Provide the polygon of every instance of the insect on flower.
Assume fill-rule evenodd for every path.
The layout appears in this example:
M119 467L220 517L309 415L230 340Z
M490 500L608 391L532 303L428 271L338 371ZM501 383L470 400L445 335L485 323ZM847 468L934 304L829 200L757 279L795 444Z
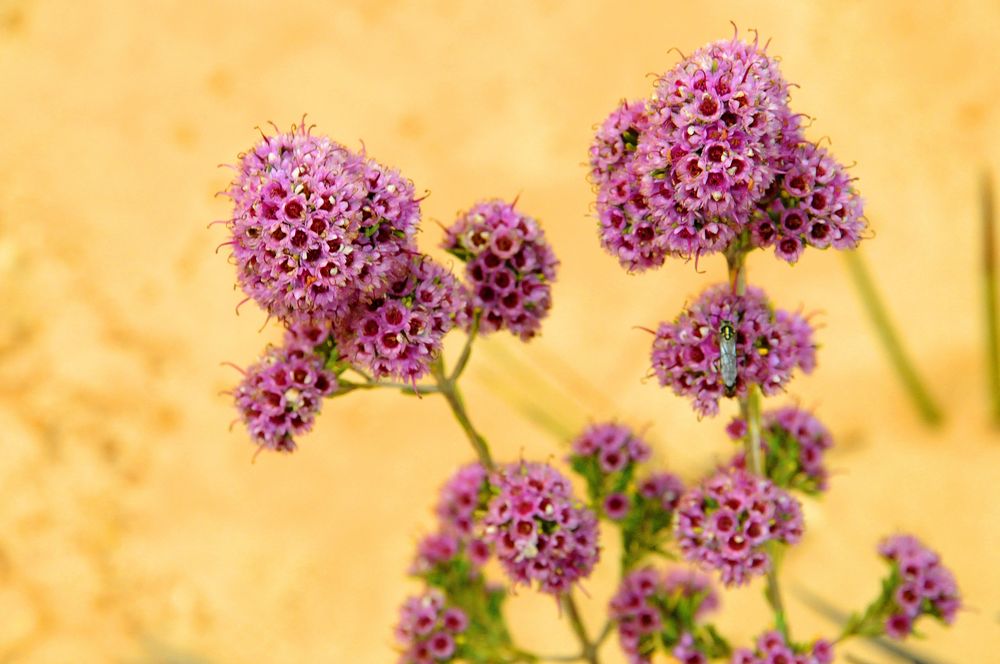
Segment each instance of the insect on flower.
M731 396L735 390L738 373L736 350L736 331L732 322L725 320L720 323L718 332L720 352L720 371L727 396Z

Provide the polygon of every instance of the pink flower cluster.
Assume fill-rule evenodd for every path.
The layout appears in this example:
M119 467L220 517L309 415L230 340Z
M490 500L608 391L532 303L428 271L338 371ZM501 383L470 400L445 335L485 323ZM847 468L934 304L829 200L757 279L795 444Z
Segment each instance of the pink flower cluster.
M291 453L296 447L294 436L309 432L325 398L338 389L337 376L324 366L324 359L314 352L314 347L325 340L326 334L321 327L305 323L286 332L284 344L279 347L269 346L260 360L246 369L242 380L234 391L234 400L240 416L255 443L262 448Z
M229 226L232 233L232 255L238 270L238 280L247 294L272 314L283 316L296 312L323 312L340 316L360 295L379 295L399 273L399 262L415 252L414 235L420 212L412 185L397 172L322 136L314 136L304 124L287 132L265 137L240 158L237 175L227 191L235 206Z
M745 584L753 575L765 574L771 563L764 546L771 540L793 545L801 538L803 527L801 508L796 500L767 480L738 469L722 470L682 496L677 512L675 528L677 540L683 555L690 561L706 567L719 570L722 582L728 586Z
M681 612L676 611L680 601L691 603L682 614L697 621L718 607L719 600L708 577L689 570L676 569L664 575L651 567L645 567L631 572L623 578L618 590L610 602L609 613L617 625L620 644L630 664L649 664L657 643L653 637L669 623L681 621ZM682 662L705 662L705 657L689 634L687 639L681 638L674 654ZM675 625L675 630L688 628L692 625Z
M583 457L593 456L604 473L609 474L623 470L630 464L641 463L650 457L651 451L648 445L627 426L615 423L601 423L588 426L572 443L572 456Z
M743 231L752 230L750 246L774 246L779 256L794 263L804 246L847 248L856 245L865 226L860 201L841 167L821 148L804 140L798 117L788 108L788 87L772 58L760 46L735 39L710 44L685 58L659 79L650 100L622 102L598 128L590 150L590 176L596 190L601 244L631 272L660 266L667 255L696 256L723 251L736 242L743 242Z
M677 395L691 397L695 410L701 415L715 415L718 411L718 400L727 393L721 374L719 329L724 321L732 324L736 331L737 380L730 396L746 396L748 384L757 383L765 395L772 395L782 390L796 367L808 373L815 367L815 346L810 325L802 316L782 310L773 310L762 290L750 287L742 297L734 294L728 285L716 285L705 290L691 307L671 323L662 322L656 333L651 352L652 368L661 385L671 387Z
M444 597L439 591L431 590L419 596L407 598L400 610L400 618L395 630L395 635L402 651L398 660L399 664L428 664L455 661L459 650L457 642L468 626L468 618L461 609L446 606Z
M879 554L894 564L898 570L900 581L893 595L893 609L885 623L886 633L893 638L902 639L913 631L914 621L921 615L933 615L947 624L952 623L961 605L961 598L954 577L950 571L941 564L940 557L911 535L897 535L884 540L879 547Z
M505 570L514 582L528 584L537 581L541 590L551 594L560 594L568 591L573 583L590 574L599 556L597 520L591 511L579 505L573 496L569 480L546 464L520 462L497 472L491 483L497 492L490 502L483 520L486 541L491 544Z
M480 330L484 335L504 328L526 340L536 335L551 306L551 284L555 279L558 262L537 221L515 209L514 205L495 199L480 202L464 213L448 228L443 244L445 249L466 263L467 284L471 292L471 307L481 312Z
M447 531L456 533L464 537L471 537L474 532L474 514L487 487L487 472L480 463L469 463L458 470L441 488L437 505L435 510L442 528Z
M762 420L765 453L767 461L767 475L780 486L805 490L809 492L825 491L827 487L828 472L823 462L824 452L833 446L832 434L811 412L792 406L782 408L763 413ZM735 440L741 439L746 433L746 422L736 417L727 427L727 433ZM739 468L746 468L745 453L740 452L734 457L733 464Z
M629 271L640 271L661 266L670 250L667 235L662 225L655 223L650 216L645 197L640 192L639 174L635 171L638 139L648 124L644 101L623 101L599 128L590 151L591 179L597 190L597 208L601 245Z
M663 511L672 513L677 507L684 490L684 484L680 478L670 472L659 472L651 475L640 482L638 486L639 494L645 499L659 504Z
M790 263L796 262L806 247L846 249L857 248L866 227L861 199L841 165L833 159L826 149L809 143L802 143L797 146L792 154L787 172L776 183L774 200L757 211L751 229L751 236L754 246L763 248L773 246L776 256Z
M391 377L414 382L428 371L430 362L440 353L443 338L456 324L462 325L466 322L465 295L459 282L444 268L425 256L413 256L408 270L400 273L380 296L368 299L351 310L341 325L337 336L343 345L343 352L352 364L368 368L376 379Z
M778 631L769 631L759 637L754 651L744 648L735 651L730 664L832 664L834 652L832 644L825 640L817 640L808 648L800 650L788 644Z

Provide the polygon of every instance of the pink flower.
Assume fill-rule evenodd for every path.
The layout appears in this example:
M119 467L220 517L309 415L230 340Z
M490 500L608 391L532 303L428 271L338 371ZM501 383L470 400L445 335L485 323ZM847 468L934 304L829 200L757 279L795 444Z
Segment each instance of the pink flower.
M293 437L308 432L321 408L323 399L335 392L338 386L337 375L325 368L324 359L314 351L314 347L326 341L328 330L320 325L303 322L290 328L281 347L269 346L260 360L245 370L243 379L234 392L236 407L254 442L260 447L289 453L297 447Z
M737 649L733 654L730 664L833 664L833 647L830 642L820 639L808 646L798 646L787 643L782 635L776 631L770 631L765 633L758 638L755 651L745 648Z
M290 132L263 137L251 150L241 156L237 175L227 191L235 206L230 224L232 255L238 271L238 279L245 292L273 315L284 316L296 313L321 313L340 317L361 296L377 296L383 292L415 249L414 238L420 212L412 185L397 172L322 136L313 136L305 125L292 127Z
M705 290L691 307L671 323L661 323L654 339L651 357L653 370L661 385L671 387L677 395L691 397L695 410L701 415L713 415L718 413L718 400L728 392L721 376L719 330L724 321L731 323L736 331L737 378L730 395L743 397L750 383L758 384L765 395L772 395L782 390L797 367L808 374L815 366L815 346L810 325L800 315L773 309L761 289L749 287L743 297L735 295L727 285L716 285Z
M879 546L879 554L898 569L899 579L893 591L890 612L885 624L886 633L890 636L900 639L910 634L916 620L923 615L933 615L946 624L952 624L961 605L961 597L953 574L941 564L940 557L912 535L897 535L884 539Z
M505 328L526 341L537 334L551 307L551 284L555 279L558 262L537 221L515 210L514 205L495 199L478 203L462 214L448 230L442 247L466 263L466 281L471 293L470 306L481 313L480 332L486 334Z
M436 590L430 590L421 595L407 598L400 610L400 617L395 630L396 639L402 651L398 660L399 664L429 664L435 662L449 662L460 656L456 644L455 637L463 633L468 625L468 620L464 612L454 607L447 607L443 594Z
M536 580L544 593L559 594L567 592L573 583L590 574L599 556L597 520L591 511L579 505L573 496L569 481L554 469L544 464L520 462L498 471L491 482L498 493L490 500L484 520L485 540L491 545L507 573L515 583L530 584Z
M365 298L359 306L354 307L340 325L342 332L338 334L345 355L352 364L367 367L376 378L392 377L407 381L415 381L427 372L430 364L440 352L444 335L454 327L465 323L466 294L456 279L444 268L425 256L416 255L411 258L408 271L400 273L380 296Z
M676 536L683 555L691 562L720 571L722 582L728 586L745 584L752 576L764 574L770 566L771 562L764 545L771 540L793 545L801 538L803 526L801 508L797 501L765 479L757 477L738 469L728 469L719 472L688 492L680 499L675 526Z
M771 201L763 201L753 221L751 236L754 247L773 247L777 256L791 263L795 263L805 247L847 249L857 248L867 225L863 215L863 203L842 166L831 157L826 149L807 142L800 142L791 152L785 172L778 177Z

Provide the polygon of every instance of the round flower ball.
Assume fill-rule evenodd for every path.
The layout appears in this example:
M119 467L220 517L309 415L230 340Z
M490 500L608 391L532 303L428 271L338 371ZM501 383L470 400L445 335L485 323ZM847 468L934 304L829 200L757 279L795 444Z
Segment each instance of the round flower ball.
M778 178L772 200L761 208L755 215L751 230L752 246L764 248L773 247L776 257L794 264L807 246L818 248L852 249L857 247L867 226L863 213L863 202L843 167L823 148L809 142L800 142L791 154L787 170Z
M227 192L235 205L230 222L232 256L242 289L271 314L282 316L303 312L342 316L358 297L381 294L415 249L414 236L419 218L419 207L412 184L396 172L323 136L315 135L304 125L266 136L240 158L236 175Z
M367 298L352 310L341 325L343 353L353 365L366 367L376 379L391 378L414 382L428 372L430 363L440 354L444 335L457 324L462 325L466 320L466 292L449 271L425 256L417 255L409 259L409 269L393 281L381 296Z
M735 650L732 657L731 664L774 664L781 662L788 664L832 664L834 651L832 644L828 641L820 639L807 646L800 647L787 643L782 635L776 631L769 631L759 637L754 650L743 648Z
M460 641L468 626L468 617L461 609L447 606L443 595L438 590L430 590L419 596L409 597L401 607L399 621L395 629L395 635L401 652L398 660L399 664L429 664L454 661L460 657Z
M747 583L751 577L764 574L772 564L764 546L771 540L791 545L801 538L803 527L801 508L796 500L767 480L738 469L725 469L683 495L676 513L675 533L681 550L686 559L705 568L718 570L725 586L738 586Z
M797 489L813 494L826 491L829 473L824 464L824 453L834 445L832 435L825 425L810 412L794 406L787 406L776 410L765 411L762 416L762 432L765 457L766 475L780 487ZM746 433L746 422L736 417L727 427L727 433L735 440L742 439ZM737 468L746 468L745 452L740 451L732 461Z
M515 209L515 204L496 199L479 202L463 214L448 228L442 247L466 263L466 281L471 293L470 303L472 310L480 312L479 332L486 334L505 329L527 341L537 334L551 307L551 284L555 279L558 262L537 221Z
M786 123L788 90L775 62L760 46L735 39L710 44L691 54L659 79L653 96L646 105L647 129L639 136L635 168L651 218L664 230L669 249L687 256L723 251L749 223L754 206L764 197L781 166L782 146L788 141L782 133L795 123Z
M640 181L636 169L637 143L648 123L644 101L623 101L599 127L590 150L590 177L597 196L596 206L600 239L603 248L618 259L621 265L630 272L639 272L661 266L670 251L664 225L657 223L650 217L645 198L640 190Z
M485 539L493 548L504 569L513 582L529 585L536 581L541 591L556 595L567 592L573 583L590 574L599 557L597 518L575 499L568 479L546 464L521 462L498 471L491 482L496 493L489 503L483 520Z
M689 397L698 415L716 415L719 400L723 396L745 397L749 384L757 384L766 396L781 392L796 368L808 373L815 367L815 346L812 327L800 314L773 309L762 290L750 286L742 296L734 293L727 284L707 288L693 304L673 322L662 322L656 332L651 355L652 369L662 386L671 388L676 395ZM720 328L725 321L734 327L737 371L735 382L730 389L724 383L721 369Z
M941 564L939 555L925 546L922 542L912 535L897 535L885 539L879 546L879 554L896 567L900 578L894 590L888 616L885 622L886 634L899 640L912 633L915 621L922 615L932 615L946 624L952 624L961 605L961 597L953 574Z
M282 346L269 346L259 361L246 369L242 380L234 391L234 400L240 416L253 440L260 448L289 453L296 449L295 436L302 435L310 430L325 398L338 389L337 375L326 368L324 359L313 350L316 345L310 340L317 339L322 343L328 333L322 331L321 327L308 325L289 329Z
M611 422L589 425L571 444L571 458L593 457L601 471L606 474L622 471L631 464L640 463L647 460L651 454L650 446L635 434L630 427L616 423Z
M649 664L658 644L655 635L664 631L674 634L694 628L694 623L718 607L718 598L708 577L692 571L676 569L664 575L652 567L648 566L632 571L624 577L609 605L609 615L617 626L620 644L630 664ZM674 645L681 653L680 661L704 661L696 658L704 656L694 639L681 637Z

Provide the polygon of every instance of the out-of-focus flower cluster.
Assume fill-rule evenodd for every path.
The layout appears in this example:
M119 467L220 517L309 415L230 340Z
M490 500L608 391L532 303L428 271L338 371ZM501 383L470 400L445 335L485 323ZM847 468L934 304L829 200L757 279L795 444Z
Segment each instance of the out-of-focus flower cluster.
M650 447L627 426L613 422L589 425L573 442L568 460L572 468L586 480L590 502L611 520L622 520L627 514L632 503L627 493L636 465L647 460L651 453Z
M829 430L811 413L793 406L788 406L775 410L765 412L762 416L762 440L765 475L779 487L798 490L810 494L817 494L827 489L828 472L823 462L824 453L834 444ZM727 431L734 440L741 440L747 433L746 421L736 417L727 427ZM733 466L746 469L745 453L740 451L733 459Z
M402 651L398 660L399 664L429 664L454 661L461 655L460 643L468 625L468 619L465 613L460 609L448 606L442 593L435 590L430 590L419 596L408 598L400 609L400 617L395 630L396 639Z
M478 203L464 213L448 228L443 244L445 249L466 263L466 276L471 294L470 307L481 312L480 330L484 335L504 328L526 341L537 334L551 307L551 284L555 279L558 262L537 221L515 209L515 205L494 199Z
M558 594L568 591L574 582L590 574L599 556L597 519L590 510L578 504L568 479L547 464L520 462L498 471L490 481L496 493L490 502L483 520L486 541L492 545L499 560L514 583L530 584L535 581L543 592Z
M690 398L699 415L715 415L718 411L718 401L724 395L744 397L750 384L757 384L766 396L782 391L796 368L808 373L815 367L815 345L810 324L799 314L773 309L762 290L750 287L743 296L736 295L727 285L716 285L705 290L696 301L673 322L662 322L656 332L651 354L652 368L661 385L671 388L676 394ZM722 360L720 330L723 323L729 323L735 330L736 381L730 390L724 383L720 364Z
M787 643L780 633L776 631L769 631L760 636L757 641L755 650L744 648L736 650L732 657L731 664L832 664L834 652L832 644L825 640L820 639L807 646L800 646Z
M688 560L707 568L719 570L723 585L744 585L752 576L764 574L770 567L771 561L765 547L768 542L794 544L801 538L803 527L801 508L796 500L767 480L733 468L720 471L683 495L677 510L676 535L681 551Z
M708 577L688 570L676 569L664 574L651 567L644 567L631 572L624 577L609 606L609 615L617 626L620 644L630 664L648 664L658 649L672 650L674 656L683 663L704 664L711 657L719 656L727 651L726 644L711 627L703 624L704 617L718 607L718 597Z
M915 622L921 615L930 615L947 624L952 624L961 605L961 599L954 577L950 571L941 564L940 557L911 535L898 535L885 539L879 546L879 554L893 565L893 573L887 585L889 598L884 603L887 614L884 625L885 631L891 637L901 639L913 632Z
M805 246L845 248L857 247L865 228L861 201L841 166L824 149L805 140L798 117L788 107L788 88L776 63L761 47L734 38L700 48L659 78L650 99L622 102L598 128L590 150L591 181L596 189L600 242L629 272L659 267L668 255L690 257L725 251L736 244L744 248L774 246L778 257L795 263Z

